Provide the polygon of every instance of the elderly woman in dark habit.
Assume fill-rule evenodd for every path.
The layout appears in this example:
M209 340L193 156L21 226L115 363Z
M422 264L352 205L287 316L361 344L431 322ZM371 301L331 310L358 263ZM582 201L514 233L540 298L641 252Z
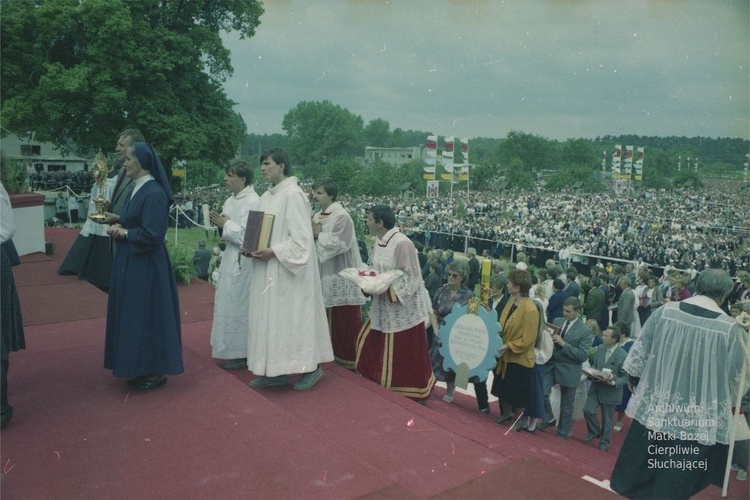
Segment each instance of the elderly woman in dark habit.
M133 192L123 206L119 223L110 227L108 234L116 240L117 247L111 278L106 330L104 367L112 370L115 376L128 378L128 384L132 390L147 391L166 384L168 376L183 373L180 313L176 282L165 243L168 220L168 209L173 200L173 195L160 160L155 150L148 143L136 143L127 149L124 165L127 174L134 182Z

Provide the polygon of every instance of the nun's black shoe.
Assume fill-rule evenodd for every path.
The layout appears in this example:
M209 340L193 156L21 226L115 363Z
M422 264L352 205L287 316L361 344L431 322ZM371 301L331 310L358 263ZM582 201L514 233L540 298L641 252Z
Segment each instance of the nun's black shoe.
M9 423L13 416L14 411L12 407L10 407L10 408L6 410L2 410L0 417L0 428L5 429L6 427Z
M131 382L129 380L129 384L132 389L138 391L148 391L164 385L167 383L167 376L164 374L159 373L146 376L138 377Z

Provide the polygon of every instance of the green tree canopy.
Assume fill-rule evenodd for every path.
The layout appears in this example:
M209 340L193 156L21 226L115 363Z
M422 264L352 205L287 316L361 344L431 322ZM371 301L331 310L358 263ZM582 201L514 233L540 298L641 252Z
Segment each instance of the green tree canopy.
M223 81L232 71L229 55L220 38L222 31L236 30L242 38L253 36L263 10L259 0L86 0L9 0L3 2L1 29L2 45L2 112L4 128L19 134L34 133L37 138L61 145L72 140L84 151L112 148L118 132L126 128L139 128L166 160L177 157L185 159L208 158L220 163L234 157L246 128L222 88Z
M506 171L506 178L511 188L524 190L529 189L533 189L536 185L536 176L535 172L525 166L523 161L517 158L513 158L508 164Z
M570 164L556 171L547 179L546 186L549 190L556 191L573 188L588 192L596 192L603 189L603 184L601 179L601 175L599 170L588 165Z
M371 120L364 129L364 136L365 146L382 147L390 147L392 143L392 136L390 130L390 125L387 120L379 119Z
M362 118L339 106L326 100L321 102L301 102L284 116L282 126L288 137L288 151L292 162L303 165L316 164L324 164L333 158L349 156L360 156L364 153L361 144L363 129L363 122Z
M506 163L515 158L521 160L525 167L535 172L540 170L547 169L556 168L554 157L554 148L552 142L542 137L515 131L511 131L506 135L506 140L499 144L500 154L501 160Z

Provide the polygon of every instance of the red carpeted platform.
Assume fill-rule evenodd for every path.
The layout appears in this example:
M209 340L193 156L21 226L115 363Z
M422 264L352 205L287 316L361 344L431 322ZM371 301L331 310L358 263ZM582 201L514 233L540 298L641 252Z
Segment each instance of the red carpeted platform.
M75 231L55 229L46 234L55 244L54 256L27 256L15 271L26 322L27 350L11 354L9 396L17 412L1 436L2 498L19 498L373 498L607 498L615 495L595 483L607 481L626 433L616 433L608 454L580 441L586 433L583 422L575 423L575 438L562 442L553 432L516 433L494 423L494 416L478 413L473 398L459 393L453 405L441 401L443 390L438 388L427 406L417 405L335 365L327 365L324 379L312 390L300 393L287 387L256 391L245 385L253 376L245 370L226 372L211 359L209 342L214 288L201 280L180 289L186 373L169 379L167 386L145 394L129 393L123 380L114 378L102 365L107 295L73 276L57 277L56 270L76 236ZM733 480L729 496L746 498L746 486ZM718 499L720 489L711 487L699 496Z

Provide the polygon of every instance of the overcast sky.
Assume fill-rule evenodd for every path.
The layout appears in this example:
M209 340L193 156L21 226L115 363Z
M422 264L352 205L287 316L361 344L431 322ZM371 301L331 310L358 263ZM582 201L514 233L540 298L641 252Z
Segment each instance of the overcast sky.
M232 35L225 36L235 70L224 87L252 133L282 133L283 116L300 102L329 100L368 121L382 117L393 128L421 130L460 137L504 137L511 129L559 140L625 134L656 136L697 136L750 138L750 17L748 0L623 1L619 0L556 1L524 0L265 0L263 17L254 37L244 40Z

